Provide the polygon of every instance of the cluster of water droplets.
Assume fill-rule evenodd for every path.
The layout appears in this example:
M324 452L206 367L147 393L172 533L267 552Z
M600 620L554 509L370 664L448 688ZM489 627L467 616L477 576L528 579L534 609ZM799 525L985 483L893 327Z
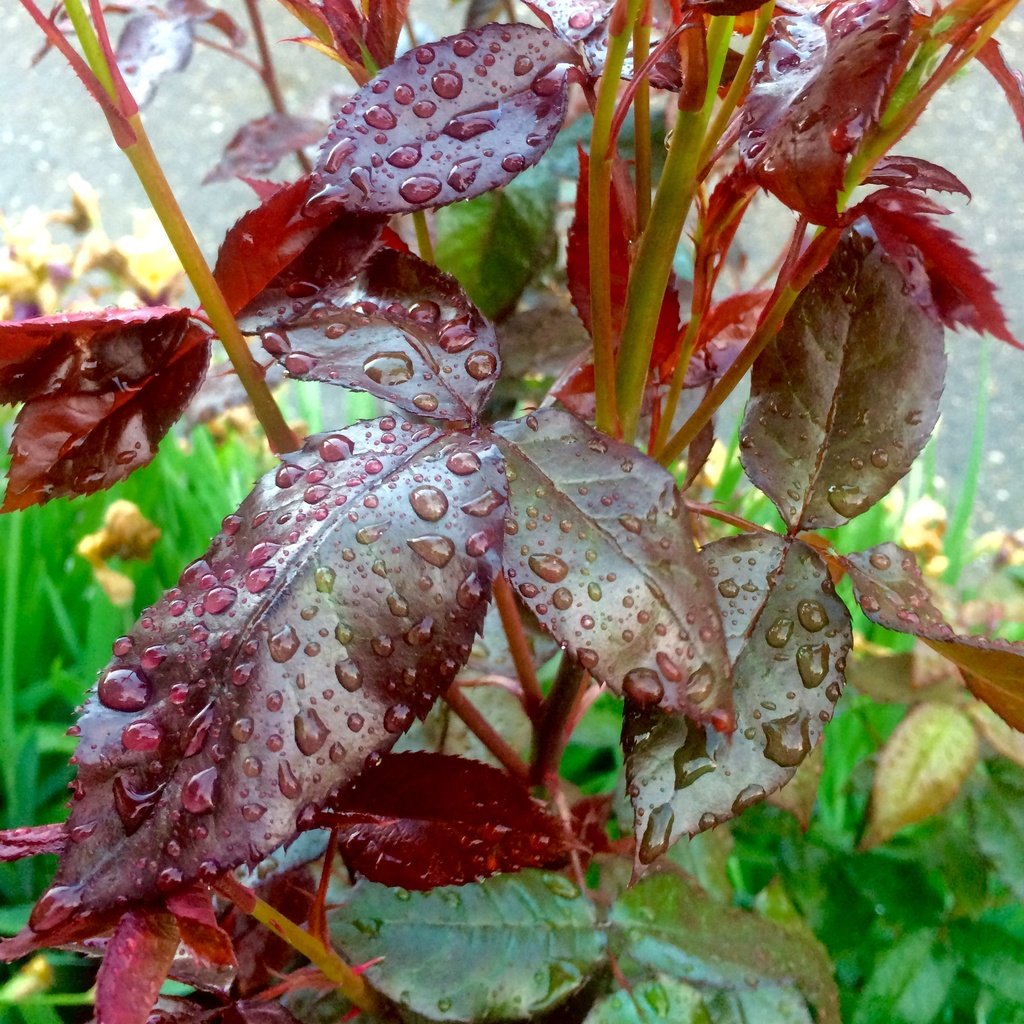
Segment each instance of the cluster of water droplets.
M573 50L547 31L523 25L490 25L415 48L384 70L342 107L326 140L312 178L310 202L329 201L357 211L390 213L443 205L502 185L541 157L560 128L565 112L567 66L578 59Z

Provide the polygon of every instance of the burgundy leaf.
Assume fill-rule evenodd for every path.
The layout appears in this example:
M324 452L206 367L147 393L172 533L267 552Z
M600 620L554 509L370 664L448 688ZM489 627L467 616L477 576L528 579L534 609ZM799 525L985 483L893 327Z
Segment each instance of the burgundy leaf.
M897 202L889 188L870 197L861 207L881 245L904 274L918 302L932 312L946 326L952 328L960 324L979 332L986 332L1018 348L1024 348L1010 330L992 284L971 253L953 233L941 227L926 214L949 212L940 207L931 209L918 203L913 210L907 201Z
M889 629L918 636L930 647L962 669L971 691L1016 729L1024 730L1024 642L1014 643L977 636L967 636L956 634L934 603L913 555L892 543L885 543L868 550L848 555L844 560L853 584L855 596L862 609L871 620Z
M240 219L228 232L219 252L214 274L232 312L237 314L249 305L282 304L292 298L306 296L329 280L345 280L354 274L376 244L384 222L383 217L345 216L339 218L337 210L304 210L304 204L310 181L307 176L281 188Z
M700 832L729 819L785 784L817 743L843 688L845 659L852 643L850 615L836 595L824 562L808 545L766 533L741 535L710 544L700 551L723 617L733 671L736 732L725 738L686 718L628 705L624 737L627 783L633 796L639 862L650 863L680 836Z
M225 966L237 966L231 938L219 925L212 905L211 892L205 886L194 885L169 895L166 902L168 911L173 915L183 942L193 955L210 964Z
M772 498L791 530L836 526L867 510L902 478L925 445L937 419L945 371L943 332L906 293L903 277L873 242L854 234L841 242L828 265L802 292L780 331L755 362L751 382L751 393L741 430L740 457L749 478Z
M0 324L0 403L25 402L17 418L11 446L12 459L3 511L19 509L57 497L91 493L111 485L152 460L159 443L201 385L209 359L208 332L192 320L189 309L153 308L68 314Z
M530 867L555 867L566 863L566 847L562 826L533 800L524 784L500 770L477 761L423 751L386 755L379 765L366 771L314 818L317 824L337 828L340 851L349 867L375 882L421 891L443 885L463 885L495 874Z
M323 146L311 183L311 206L340 206L353 212L400 213L441 206L500 187L541 158L560 128L566 111L568 66L578 61L575 51L545 30L521 25L491 25L415 48L379 74L344 104Z
M686 514L670 473L633 448L605 437L566 413L548 410L517 421L497 424L494 431L507 463L509 502L505 572L513 587L547 630L598 680L642 704L686 712L722 730L731 729L730 677L721 624L708 578L699 563Z
M1007 63L999 43L995 38L989 38L982 46L976 57L990 73L1002 89L1024 136L1024 74Z
M570 43L576 44L581 42L593 33L604 27L614 5L610 0L524 0L525 4L554 32Z
M0 831L0 862L11 861L42 854L61 854L67 843L67 829L64 822L39 826L29 826Z
M139 107L144 108L154 97L158 84L166 75L183 70L192 56L194 33L193 19L179 14L147 11L130 17L126 22L116 48L116 56L119 68L126 84Z
M424 715L469 655L500 560L505 486L497 450L487 442L387 418L314 437L259 483L202 557L186 568L178 582L113 646L114 653L80 719L68 844L52 886L36 906L29 924L42 938L70 918L175 891L196 879L209 880L241 863L254 863L308 825L312 808L361 772L368 758L388 749L418 715Z
M132 909L125 913L109 943L96 979L96 1019L104 1024L146 1024L170 968L178 942L178 934L173 917L161 911Z
M235 178L258 178L269 173L285 156L315 143L323 136L322 124L315 119L280 113L272 113L244 124L228 144L220 161L203 179L203 184Z
M742 107L741 156L751 174L780 200L815 223L832 224L837 218L837 203L849 155L878 120L897 59L909 29L911 12L910 0L869 0L855 4L835 0L824 8L808 13L777 17L758 58L749 94Z
M328 286L293 304L293 311L262 331L263 346L281 362L292 378L320 381L368 391L414 414L456 421L476 420L501 371L495 332L465 295L455 280L414 255L382 248L370 258L357 279ZM267 314L258 309L243 322L266 322Z
M930 190L962 194L970 200L971 194L966 185L947 169L923 159L893 155L889 155L879 160L871 171L863 180L864 185L881 185L921 191Z

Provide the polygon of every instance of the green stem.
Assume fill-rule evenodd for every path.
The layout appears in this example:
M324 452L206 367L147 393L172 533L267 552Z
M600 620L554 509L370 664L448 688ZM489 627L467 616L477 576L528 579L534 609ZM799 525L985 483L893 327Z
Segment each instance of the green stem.
M652 452L657 453L665 446L672 425L700 326L701 321L697 308L699 298L695 288L691 315L680 348L669 389L662 407L662 415Z
M771 0L757 11L744 55L725 97L707 131L698 161L698 169L706 166L715 147L721 138L748 84L755 63L774 13L775 1Z
M412 213L412 217L416 235L418 248L420 257L425 261L432 264L437 263L425 211L419 210Z
M104 54L96 32L80 0L65 0L64 6L83 51L84 56L90 67L111 99L116 103L118 98L113 76Z
M680 112L672 137L663 173L656 192L647 229L642 236L630 275L622 337L629 342L622 346L617 375L617 406L623 440L632 443L636 434L657 324L676 249L697 185L696 177L703 133L712 110L734 22L733 17L712 17L707 39L709 77L704 105L700 111Z
M582 666L567 654L563 654L552 687L543 707L541 718L536 731L534 753L530 773L531 781L537 785L546 784L547 780L557 774L560 760L564 750L566 728L583 688L586 674Z
M228 873L215 883L215 888L239 909L263 924L305 957L357 1007L368 1014L391 1018L384 1003L362 978L331 949L257 896Z
M773 305L766 312L757 328L736 360L715 384L694 412L659 453L659 460L663 465L667 465L679 458L696 437L702 428L739 383L768 343L772 339L800 293L800 289L786 286L781 291Z
M649 220L651 204L652 174L652 153L650 131L650 86L646 79L637 84L633 104L634 126L635 185L638 233L642 234ZM650 50L651 28L649 17L640 17L633 30L633 59L635 68L639 68L647 58Z
M631 31L639 12L641 0L628 0L624 20L610 35L605 67L598 85L590 147L588 210L591 332L593 345L595 380L596 425L598 430L612 435L617 431L615 404L615 353L612 320L611 281L609 241L610 235L611 179L615 153L610 151L611 131L622 67L628 48ZM613 20L621 6L616 5L612 16Z
M129 119L138 140L124 151L147 195L203 307L211 325L221 341L264 429L272 448L279 453L296 450L301 444L287 424L249 350L248 346L188 224L151 145L138 114Z

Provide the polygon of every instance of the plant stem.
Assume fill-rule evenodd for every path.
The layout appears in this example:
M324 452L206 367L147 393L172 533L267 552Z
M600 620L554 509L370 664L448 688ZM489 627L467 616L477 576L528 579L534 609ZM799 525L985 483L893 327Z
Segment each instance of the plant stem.
M584 686L586 674L582 666L567 654L563 654L549 695L544 704L542 715L535 734L535 746L530 772L531 781L535 784L545 784L549 778L556 775L565 745L566 728Z
M226 874L215 883L214 887L240 910L263 924L309 960L340 990L347 999L364 1012L390 1019L386 1006L380 998L367 984L365 980L340 958L338 954L264 901L230 874Z
M652 154L650 132L650 86L646 79L638 83L633 104L634 129L635 183L638 233L642 234L649 220L651 204L652 172ZM639 68L649 53L651 38L650 7L637 21L633 30L633 54L634 68Z
M529 768L519 755L490 724L475 705L468 699L457 684L453 684L445 694L444 699L450 708L485 747L506 769L511 775L525 782L529 777Z
M617 432L615 397L615 354L612 319L611 276L609 243L610 233L611 179L615 154L609 151L612 124L621 72L629 44L632 27L636 22L641 0L626 0L625 18L616 18L625 0L619 0L610 17L620 23L610 30L605 67L598 84L590 146L588 205L588 254L590 277L590 308L595 380L596 428L609 435Z
M622 335L630 341L621 351L617 376L617 410L623 439L630 443L635 439L657 325L677 246L696 188L696 176L703 132L712 110L727 51L734 18L713 16L707 38L709 76L704 104L701 110L679 114L652 207L648 225L642 236L630 275ZM591 242L595 238L591 227Z
M412 217L417 240L417 245L421 259L432 264L436 263L435 255L425 211L419 210L412 213Z
M712 505L704 503L686 500L686 506L688 510L698 515L718 520L746 531L756 531L766 533L775 534L775 531L735 514L716 508Z
M524 704L527 714L535 722L543 700L543 695L536 673L533 661L533 655L524 632L516 599L508 582L503 574L499 574L493 583L493 596L506 636L511 656L523 692Z
M220 339L266 433L272 448L278 453L296 450L301 444L287 424L268 387L261 371L251 356L248 346L184 216L149 141L139 114L129 119L138 141L124 150L198 296L211 325Z
M64 6L77 36L87 63L112 100L116 102L118 98L113 76L104 54L94 27L88 17L80 0L65 0Z

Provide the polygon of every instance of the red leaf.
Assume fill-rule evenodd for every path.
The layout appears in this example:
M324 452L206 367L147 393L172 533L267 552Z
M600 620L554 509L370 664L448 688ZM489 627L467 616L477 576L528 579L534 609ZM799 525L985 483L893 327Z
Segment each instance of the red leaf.
M172 963L179 938L173 917L160 910L129 910L121 919L109 943L96 979L96 1017L98 1024L146 1024Z
M497 873L531 867L555 867L566 863L566 847L561 824L545 812L520 781L489 765L453 756L424 752L387 755L379 765L363 773L354 783L315 818L315 824L339 829L339 846L348 865L374 882L420 891L442 885L462 885Z
M993 285L970 252L953 233L941 227L930 217L903 211L879 192L860 205L882 246L906 277L918 302L950 329L960 324L979 332L986 332L1018 348L1024 348L1011 333ZM941 211L942 207L933 207L929 212ZM907 209L908 203L898 204Z
M320 153L310 189L311 205L337 206L354 212L401 213L441 206L500 187L540 159L560 129L566 110L568 68L580 60L574 50L548 32L528 25L490 25L415 48L384 70L343 105Z
M575 216L568 233L566 269L570 294L577 313L589 332L591 328L591 300L589 248L589 158L580 146L578 151L580 170L577 187ZM610 197L608 250L610 258L612 327L617 342L622 327L630 264L630 244L616 190L612 188ZM675 350L679 337L679 304L675 275L671 274L664 295L652 355L652 363L657 364L667 353Z
M322 283L322 278L331 275L344 280L352 275L377 241L384 218L353 215L339 218L339 210L304 210L304 204L310 178L304 177L278 190L257 207L243 215L228 232L219 252L214 274L232 312L237 314L269 289L268 298L274 299L312 275ZM308 287L299 293L308 294Z
M270 172L285 156L317 142L323 136L323 128L320 122L312 118L272 113L244 124L228 144L220 161L203 179L204 184L234 178L257 178Z
M830 224L837 219L837 202L849 155L878 119L893 71L910 26L911 4L905 0L869 0L856 4L835 0L825 8L805 14L777 17L757 61L750 91L742 107L741 157L752 175L785 204L815 223Z
M1024 74L1007 64L1003 53L997 40L991 37L983 44L976 57L992 75L1003 91L1024 136Z
M24 857L36 856L42 854L62 854L67 842L67 830L64 822L46 825L23 827L0 831L0 862L19 860Z
M863 185L882 185L922 191L931 190L962 194L970 200L971 194L966 185L947 169L923 159L894 155L890 155L879 160L869 175L864 178Z
M332 284L293 304L294 314L277 320L262 332L264 347L280 361L292 378L319 381L368 391L415 415L455 421L477 420L501 369L494 329L472 304L454 279L412 254L382 248L369 259L359 277L350 282ZM252 319L261 320L259 310Z
M12 459L3 511L19 509L57 497L91 493L119 481L152 460L160 440L188 404L202 382L209 358L208 332L193 321L189 310L154 307L136 310L107 310L97 313L68 314L0 324L0 403L25 402L18 416L11 446Z
M237 966L231 937L218 924L212 904L211 891L204 886L194 885L170 895L166 902L167 908L175 920L183 942L195 956L210 964L224 966Z

